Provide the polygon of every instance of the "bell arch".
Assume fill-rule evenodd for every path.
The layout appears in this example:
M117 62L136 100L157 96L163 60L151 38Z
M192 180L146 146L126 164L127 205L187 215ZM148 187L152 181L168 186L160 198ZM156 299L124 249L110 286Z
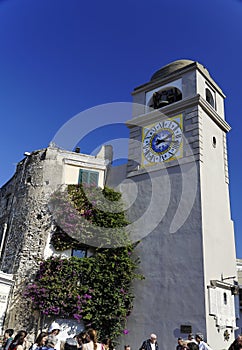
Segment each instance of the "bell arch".
M148 102L148 106L153 108L156 109L161 108L172 103L182 100L182 92L176 87L172 86L168 86L164 88L154 92L152 96Z

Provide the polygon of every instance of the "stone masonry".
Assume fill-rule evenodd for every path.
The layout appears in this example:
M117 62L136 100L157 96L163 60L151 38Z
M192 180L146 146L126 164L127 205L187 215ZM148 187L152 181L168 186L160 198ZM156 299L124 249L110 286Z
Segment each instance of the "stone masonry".
M84 155L61 150L55 147L50 147L33 152L25 157L18 165L14 175L0 190L0 220L1 236L5 231L4 244L1 259L1 269L4 273L13 274L14 284L9 300L7 315L4 324L5 328L25 329L29 332L36 333L39 328L39 316L37 312L33 313L31 309L31 305L23 297L23 293L26 286L31 280L37 270L39 264L39 260L44 258L44 250L48 242L48 238L52 231L53 226L51 216L48 207L48 201L51 195L60 185L64 183L63 176L65 164L69 162L85 164L91 161L101 168L105 169L105 152L99 153L97 157Z

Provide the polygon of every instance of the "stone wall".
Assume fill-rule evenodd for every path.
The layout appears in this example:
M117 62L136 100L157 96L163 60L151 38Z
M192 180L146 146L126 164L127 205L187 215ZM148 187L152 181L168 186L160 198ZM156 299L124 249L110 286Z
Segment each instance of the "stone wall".
M99 184L102 188L108 166L112 156L112 150L110 146L104 146L96 157L63 150L52 145L44 149L35 151L27 155L23 160L18 163L15 174L0 190L0 242L3 242L2 249L2 253L0 257L0 268L4 273L13 274L14 284L10 293L7 314L4 324L4 328L12 328L16 330L25 329L32 334L36 334L41 325L42 321L39 316L38 312L34 313L31 308L31 303L22 296L27 284L33 279L39 265L39 260L43 259L45 250L57 254L49 242L49 238L54 227L52 217L48 207L50 195L58 188L64 184L73 183L78 183L79 170L85 168L92 170L98 171L100 180Z
M51 228L51 218L48 209L48 200L49 196L46 191L46 184L43 183L43 173L46 150L33 152L33 153L25 158L18 164L15 175L12 178L1 190L1 198L0 200L1 212L0 222L2 229L5 223L7 224L5 243L1 260L1 270L6 273L11 273L14 277L14 284L8 308L7 317L5 321L5 327L10 327L16 329L20 329L35 330L38 326L37 322L38 314L33 314L29 303L23 297L23 293L26 285L34 275L38 267L38 260L42 258L48 235Z

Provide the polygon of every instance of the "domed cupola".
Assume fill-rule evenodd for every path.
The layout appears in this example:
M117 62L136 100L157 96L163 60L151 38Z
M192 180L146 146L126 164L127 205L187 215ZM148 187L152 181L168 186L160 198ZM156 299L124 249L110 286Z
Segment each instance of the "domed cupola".
M181 60L177 60L162 67L153 74L149 82L136 88L133 93L134 98L134 102L141 103L147 107L145 112L149 112L149 108L159 109L178 102L182 100L186 100L194 97L199 94L214 110L219 111L223 115L222 105L224 96L221 90L211 77L207 69L201 63L187 59L183 59Z
M183 59L185 60L178 60L166 65L154 73L151 78L151 81L160 80L165 78L175 72L177 72L181 70L185 67L186 67L190 65L195 63L193 62L195 61Z

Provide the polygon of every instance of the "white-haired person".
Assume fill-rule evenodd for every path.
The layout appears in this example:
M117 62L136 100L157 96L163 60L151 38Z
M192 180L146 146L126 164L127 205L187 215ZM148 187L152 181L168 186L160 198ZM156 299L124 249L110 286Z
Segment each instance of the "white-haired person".
M144 341L139 349L140 350L159 350L159 347L157 342L157 338L156 334L152 333L150 336L150 338Z

